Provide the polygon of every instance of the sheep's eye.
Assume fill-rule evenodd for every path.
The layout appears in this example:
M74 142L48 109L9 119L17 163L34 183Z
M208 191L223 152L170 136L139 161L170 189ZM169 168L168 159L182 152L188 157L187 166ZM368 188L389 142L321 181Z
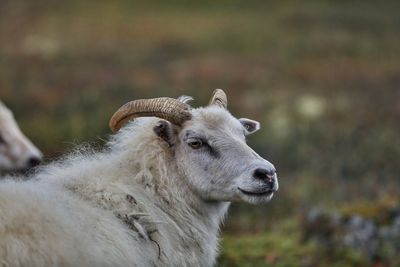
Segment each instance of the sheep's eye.
M0 145L6 144L5 143L5 141L1 134L0 135Z
M188 142L188 144L191 148L195 149L198 149L202 147L203 146L203 142L200 140L195 140Z

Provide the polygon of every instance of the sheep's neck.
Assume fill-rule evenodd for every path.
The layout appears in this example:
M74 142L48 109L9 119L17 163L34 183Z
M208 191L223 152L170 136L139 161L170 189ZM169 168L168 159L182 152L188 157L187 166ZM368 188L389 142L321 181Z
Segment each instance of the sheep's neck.
M200 251L203 255L198 256L209 257L215 260L217 255L220 226L228 210L230 203L228 202L205 201L199 197L185 184L180 184L180 190L185 190L185 203L191 211L187 216L180 216L174 219L181 228L188 236L191 240L195 240L197 246L200 247ZM190 218L191 222L180 220L180 218ZM166 210L167 214L170 211Z
M180 172L176 166L170 165L169 167L171 172L167 175L171 183L167 185L169 190L174 193L170 201L169 205L162 206L164 212L170 216L185 234L188 243L186 245L195 249L199 253L198 258L210 258L214 264L217 255L220 226L228 210L230 202L205 201L194 191L190 187L187 183L187 179L183 178L184 174ZM165 200L163 194L157 194L161 200ZM176 212L182 213L176 217Z

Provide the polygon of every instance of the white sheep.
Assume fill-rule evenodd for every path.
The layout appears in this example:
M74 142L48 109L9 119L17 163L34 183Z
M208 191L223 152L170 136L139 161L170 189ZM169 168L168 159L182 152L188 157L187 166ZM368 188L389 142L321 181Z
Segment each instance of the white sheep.
M192 109L186 102L191 98L185 97L180 99L164 98L133 101L120 108L111 119L110 125L113 131L118 133L111 138L105 151L96 152L85 149L76 152L64 159L42 168L32 179L22 182L7 180L0 183L0 262L5 266L214 266L217 257L219 228L231 201L245 201L251 203L262 203L270 200L278 187L277 177L274 167L245 144L245 136L259 129L259 123L248 119L236 119L226 109L226 95L218 89L208 107ZM137 118L144 116L154 116L150 118Z
M27 169L40 163L42 156L42 154L20 130L15 120L11 111L0 101L0 170L16 170Z

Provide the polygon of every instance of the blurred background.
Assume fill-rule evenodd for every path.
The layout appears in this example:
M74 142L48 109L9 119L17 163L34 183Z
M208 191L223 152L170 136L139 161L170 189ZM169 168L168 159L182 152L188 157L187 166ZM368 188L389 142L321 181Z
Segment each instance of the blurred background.
M235 116L251 118L262 122L262 129L248 139L257 152L277 166L281 188L271 202L262 206L234 204L223 228L221 254L218 266L399 266L400 240L399 178L400 168L400 1L261 1L220 0L186 1L182 0L116 1L100 1L0 0L0 99L13 110L22 130L44 153L48 161L70 150L74 145L89 142L101 147L109 134L108 119L120 105L132 99L164 96L177 97L184 94L195 97L194 106L205 105L215 88L222 88L228 93L230 110Z

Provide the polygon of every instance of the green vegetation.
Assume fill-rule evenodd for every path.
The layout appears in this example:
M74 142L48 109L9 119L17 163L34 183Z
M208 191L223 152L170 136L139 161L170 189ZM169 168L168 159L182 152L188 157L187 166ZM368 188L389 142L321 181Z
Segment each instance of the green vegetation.
M240 267L271 266L365 266L366 262L360 254L346 250L326 250L322 247L318 247L318 244L310 242L304 242L301 234L302 230L298 225L290 221L282 221L279 226L275 226L265 232L243 235L230 235L225 237L222 244L222 256L220 259L220 266Z
M205 104L214 88L224 88L228 94L232 114L262 121L263 129L249 139L249 144L278 167L281 188L271 203L260 207L250 207L246 204L234 204L224 229L220 266L347 266L371 264L364 256L340 249L324 253L319 245L302 241L301 216L314 207L351 214L356 213L372 218L381 211L374 203L386 203L399 194L400 118L400 38L399 1L250 1L228 0L210 1L159 0L143 1L22 1L2 0L0 4L0 99L13 109L22 129L45 153L48 160L68 151L74 144L88 142L101 146L109 133L108 120L117 107L131 99L162 96L193 95L195 106Z

